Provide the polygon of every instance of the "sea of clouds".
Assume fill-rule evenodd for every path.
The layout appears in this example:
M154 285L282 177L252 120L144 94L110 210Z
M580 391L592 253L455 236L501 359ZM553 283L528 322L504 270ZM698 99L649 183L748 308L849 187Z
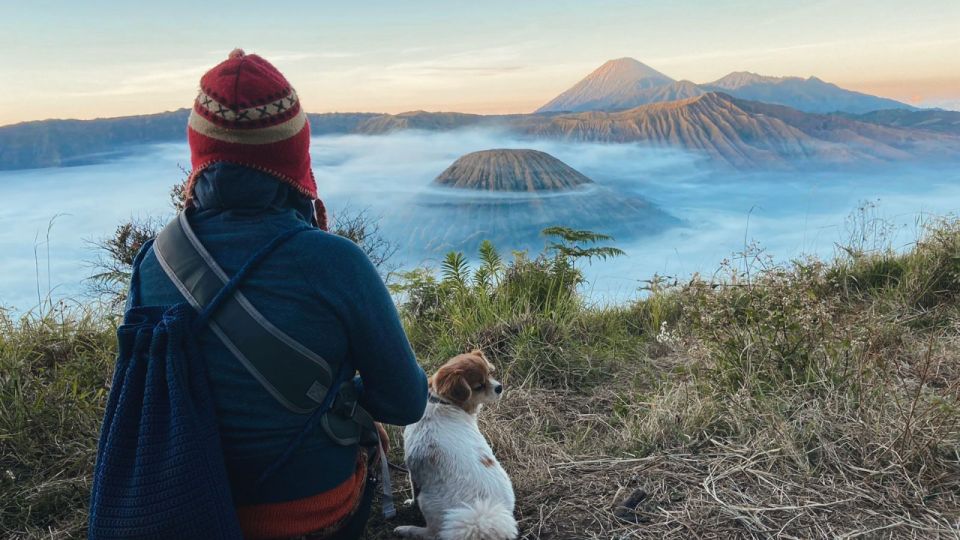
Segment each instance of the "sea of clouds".
M837 242L846 242L853 231L849 216L865 202L872 207L871 215L894 224L893 245L903 248L916 240L925 221L960 209L960 171L905 164L858 172L827 170L798 173L720 170L698 156L678 151L645 148L635 144L596 144L522 140L501 132L486 130L467 130L452 132L404 132L381 136L326 136L313 138L311 150L319 188L332 212L363 210L384 221L383 233L400 243L394 262L404 267L438 264L443 252L433 252L401 232L411 206L428 213L429 206L419 207L425 194L437 195L431 181L457 158L467 152L495 148L532 148L548 152L593 179L601 188L628 197L642 197L675 218L662 227L631 231L610 222L610 230L620 232L616 245L628 252L625 257L592 263L584 268L591 281L587 292L598 302L618 302L635 297L646 280L657 274L683 278L695 272L711 275L722 261L755 241L781 262L807 254L828 258L835 254ZM0 172L0 253L0 306L26 311L48 297L83 299L95 254L89 242L109 235L119 223L131 218L170 217L169 188L184 177L181 168L190 164L185 143L137 147L123 157L85 166ZM562 225L576 227L583 222L576 197L571 195ZM450 224L467 234L475 226L468 221ZM504 253L517 246L500 245Z

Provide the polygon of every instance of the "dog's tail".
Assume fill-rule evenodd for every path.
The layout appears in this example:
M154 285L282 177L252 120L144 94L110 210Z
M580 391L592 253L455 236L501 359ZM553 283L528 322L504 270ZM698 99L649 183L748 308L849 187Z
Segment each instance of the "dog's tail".
M498 502L486 499L480 499L446 511L444 515L443 524L439 534L440 540L514 540L518 534L517 524L510 509Z

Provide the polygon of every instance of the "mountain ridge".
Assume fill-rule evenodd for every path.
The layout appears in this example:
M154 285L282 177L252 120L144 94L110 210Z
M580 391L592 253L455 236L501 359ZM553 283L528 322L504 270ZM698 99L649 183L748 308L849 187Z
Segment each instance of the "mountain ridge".
M0 127L0 171L90 164L122 154L130 147L140 144L151 144L186 140L186 126L190 108L158 113L84 120L74 119L52 119L22 122ZM381 113L308 113L312 135L355 132L363 122L384 115Z
M841 112L862 114L877 110L890 109L916 109L911 106L895 100L846 89L813 76L805 78L797 77L772 77L744 71L731 73L715 81L700 85L704 90L725 92L737 98L787 106L807 112L816 113L826 113Z
M902 160L920 156L937 156L941 151L960 156L960 138L861 122L844 117L806 113L788 107L738 99L726 94L714 92L678 101L649 104L623 111L560 114L547 118L532 117L516 128L521 133L535 137L559 138L569 140L603 142L641 142L660 147L678 147L703 153L736 168L790 167L806 162L844 164Z
M607 62L534 112L581 112L589 110L615 111L628 109L654 102L685 98L710 92L724 92L738 98L788 106L812 113L844 112L861 114L876 110L896 108L914 109L910 105L891 99L845 89L815 77L771 77L747 71L735 71L715 81L701 84L678 81L632 58L621 58ZM685 83L697 87L667 90L663 87Z
M842 115L854 120L900 128L960 135L960 111L955 111L940 109L921 109L915 110L889 109L874 111L860 115Z
M662 82L632 93L655 102L617 111L542 112L533 114L485 115L451 112L410 111L398 114L368 113L308 113L313 135L338 134L383 135L404 130L444 131L468 127L491 128L533 138L541 137L594 142L626 142L691 150L734 168L797 167L824 163L849 165L915 159L946 160L960 155L960 112L935 110L891 109L862 114L846 113L809 113L783 105L743 99L723 92L709 92L689 81ZM158 114L91 120L55 120L35 121L0 127L0 170L90 164L120 155L139 144L184 141L188 108ZM750 85L769 78L743 71L727 81L731 85Z

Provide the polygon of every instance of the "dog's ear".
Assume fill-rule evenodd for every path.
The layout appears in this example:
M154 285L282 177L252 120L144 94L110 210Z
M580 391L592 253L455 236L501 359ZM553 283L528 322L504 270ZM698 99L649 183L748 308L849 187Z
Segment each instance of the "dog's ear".
M486 365L488 370L491 372L496 371L492 362L491 362L480 348L476 348L467 354L480 358Z
M464 378L462 372L458 370L453 370L447 371L441 370L435 374L433 383L436 391L439 395L459 404L463 404L471 397L472 391L469 384Z

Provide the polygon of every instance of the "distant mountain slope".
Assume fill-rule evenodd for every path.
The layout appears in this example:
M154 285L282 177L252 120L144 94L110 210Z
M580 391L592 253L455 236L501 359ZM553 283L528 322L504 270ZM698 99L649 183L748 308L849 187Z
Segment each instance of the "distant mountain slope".
M686 81L677 81L632 58L622 58L607 62L573 86L540 108L536 112L559 112L614 111L630 109L647 104L695 97L710 92L722 92L738 98L788 106L802 111L817 113L845 112L859 114L882 109L914 109L909 105L893 100L844 89L814 77L804 79L797 77L768 77L749 72L734 72L714 82L699 85Z
M938 109L909 110L901 109L886 109L859 115L843 115L849 118L865 122L894 127L930 131L960 135L960 111L953 111Z
M736 99L725 94L711 93L702 96L673 102L652 104L621 112L591 112L555 115L550 117L530 116L514 123L514 129L530 136L606 142L642 142L655 146L683 148L700 152L735 167L786 167L815 163L866 163L882 160L895 160L923 156L960 156L960 138L876 125L837 116L809 114L786 107Z
M743 99L787 106L806 112L821 113L828 113L840 111L852 113L863 113L883 109L913 109L909 105L893 100L844 89L815 77L804 79L797 77L770 77L748 72L734 72L716 81L701 85L705 90L721 92Z
M469 153L459 158L445 170L434 180L435 184L448 187L501 192L522 192L561 191L592 183L590 179L558 159L544 152L527 149L495 149Z
M835 163L868 164L872 162L917 159L937 160L960 159L960 113L948 111L881 111L861 116L846 114L811 114L784 106L739 99L718 92L680 100L655 103L617 112L543 113L528 115L482 115L417 111L400 114L338 113L309 114L313 134L349 133L362 134L383 134L405 129L450 130L469 126L495 128L527 136L601 142L640 142L651 146L672 147L699 152L720 162L738 168L798 166ZM121 153L132 144L185 140L186 110L153 115L84 121L54 120L0 127L0 170L84 164Z
M374 115L365 119L357 125L351 131L369 135L382 134L405 129L442 130L451 129L482 122L486 117L481 115L450 112L437 112L413 111L394 115L386 114Z
M576 84L540 108L535 112L606 110L612 110L630 108L645 103L649 103L648 90L674 83L673 79L632 58L621 58L608 61Z
M0 170L8 170L79 165L94 162L120 154L132 145L182 141L186 141L186 127L189 109L181 109L174 111L155 114L88 120L50 120L26 122L0 127ZM344 133L357 131L359 125L365 121L383 115L376 113L325 113L321 114L308 114L312 134Z
M357 131L358 127L368 120L381 116L381 113L308 113L307 115L310 123L311 135L337 134L353 132Z
M634 108L639 106L653 103L673 101L695 97L706 94L707 92L694 83L685 80L673 82L665 85L650 88L639 91L634 96L636 103L628 107L622 109Z
M101 154L112 155L122 151L125 145L181 140L185 138L188 108L175 111L148 115L89 120L51 120L27 122L0 127L0 170L64 166L86 162L92 155Z

